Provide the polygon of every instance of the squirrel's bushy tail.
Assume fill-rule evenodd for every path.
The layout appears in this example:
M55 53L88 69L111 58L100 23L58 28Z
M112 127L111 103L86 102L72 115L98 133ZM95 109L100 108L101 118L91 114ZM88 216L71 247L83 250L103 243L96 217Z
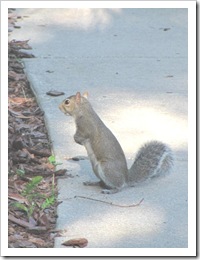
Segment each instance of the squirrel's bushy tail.
M137 154L134 162L132 166L129 171L129 179L128 183L131 185L135 185L134 184L145 180L152 177L162 174L162 175L168 173L171 169L173 165L173 157L171 149L165 144L161 142L156 141L152 141L148 143L147 143L142 147L139 150Z

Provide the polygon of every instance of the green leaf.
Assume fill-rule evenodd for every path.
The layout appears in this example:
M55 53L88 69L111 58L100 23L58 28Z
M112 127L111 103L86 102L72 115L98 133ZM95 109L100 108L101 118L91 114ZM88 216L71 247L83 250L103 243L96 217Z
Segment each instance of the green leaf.
M55 156L51 155L48 159L48 160L52 165L57 166L58 165L62 165L62 163L56 162Z
M25 188L22 192L23 195L31 194L29 193L42 181L43 177L41 176L37 176L33 178L32 179L28 184L27 184Z
M37 176L33 178L32 177L31 184L36 186L38 184L42 181L43 177L41 176Z
M20 176L24 176L25 175L25 171L21 169L17 169L16 172L16 174Z
M51 155L48 159L51 164L55 164L56 163L55 156Z
M29 211L27 207L24 205L18 202L13 203L12 205L20 210L24 211L28 214Z
M35 204L33 201L29 208L28 213L28 217L32 216L33 212L35 208Z
M55 203L55 196L54 195L49 198L46 198L46 199L41 206L42 210L43 209L47 208Z

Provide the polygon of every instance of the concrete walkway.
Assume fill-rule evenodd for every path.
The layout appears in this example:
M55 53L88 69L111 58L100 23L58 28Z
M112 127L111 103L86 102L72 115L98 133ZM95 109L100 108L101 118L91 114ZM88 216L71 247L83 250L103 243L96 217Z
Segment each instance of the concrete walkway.
M57 229L63 229L64 237L56 238L54 247L64 247L60 244L68 239L82 237L88 239L88 248L186 248L188 244L188 231L187 222L188 201L187 142L187 9L181 9L18 9L17 13L25 18L17 24L22 28L13 32L11 37L18 40L30 39L31 51L37 58L24 60L27 74L41 106L45 113L50 136L57 161L63 163L59 168L68 168L68 173L72 176L58 180L59 200L63 201L58 207ZM88 91L90 100L95 110L119 140L127 158L128 164L132 164L136 152L143 143L150 140L160 140L169 144L174 151L175 163L173 172L168 176L150 181L133 188L125 189L119 193L111 195L104 195L100 193L100 188L83 186L82 182L94 178L91 167L84 148L74 142L73 137L75 130L73 119L65 116L59 111L58 106L64 97L50 97L45 93L52 89L65 92L65 97L80 92ZM144 201L138 207L122 208L74 196L83 196L115 203L121 205L127 205L139 202L144 197ZM75 161L65 159L76 156L84 156L85 160Z

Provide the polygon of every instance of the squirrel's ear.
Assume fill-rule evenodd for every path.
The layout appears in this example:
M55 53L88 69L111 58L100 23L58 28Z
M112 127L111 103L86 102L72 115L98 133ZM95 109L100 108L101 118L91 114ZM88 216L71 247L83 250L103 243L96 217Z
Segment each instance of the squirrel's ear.
M82 96L86 98L87 100L89 95L88 93L87 90L86 92L84 92Z
M81 101L81 96L80 92L77 92L75 97L76 101L76 103L80 103Z

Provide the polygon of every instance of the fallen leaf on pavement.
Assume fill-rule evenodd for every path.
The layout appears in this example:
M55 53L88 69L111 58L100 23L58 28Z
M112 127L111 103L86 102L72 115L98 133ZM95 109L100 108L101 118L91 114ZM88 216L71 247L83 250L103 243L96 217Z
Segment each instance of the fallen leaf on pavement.
M52 90L50 91L49 91L45 94L52 96L58 96L63 95L66 93L55 90Z
M69 246L78 247L82 248L87 246L88 242L88 240L84 238L79 238L75 239L71 239L66 241L62 243L62 245Z

